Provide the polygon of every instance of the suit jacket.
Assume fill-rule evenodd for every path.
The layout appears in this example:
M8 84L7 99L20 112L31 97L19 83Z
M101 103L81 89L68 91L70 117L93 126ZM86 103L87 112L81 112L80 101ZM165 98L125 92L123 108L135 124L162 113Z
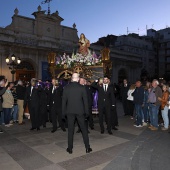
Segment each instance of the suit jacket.
M48 102L47 99L47 94L45 90L46 89L44 89L40 86L38 86L38 91L39 103L40 111L46 111Z
M89 115L88 110L88 102L87 93L85 87L81 85L77 82L71 82L71 83L64 87L63 93L62 104L62 112L63 116L70 114L79 114L81 115L86 114L87 117Z
M89 108L92 108L93 103L93 99L91 86L87 85L85 85L86 91L87 92L88 104Z
M51 91L50 96L50 108L54 107L53 108L53 109L58 110L60 111L62 108L62 96L63 90L62 86L60 86L56 88L53 93Z
M39 105L39 100L38 89L33 88L32 90L32 94L31 91L31 86L29 86L26 88L26 92L24 100L24 109L26 107L27 103L31 104L31 106L37 106L38 109ZM31 93L31 97L30 95Z
M113 88L113 86L112 85L108 85L107 91L105 92L102 84L101 86L99 85L95 82L93 82L91 86L97 89L98 91L98 108L101 108L105 105L109 107L111 107L113 104L115 107L116 102L114 93Z

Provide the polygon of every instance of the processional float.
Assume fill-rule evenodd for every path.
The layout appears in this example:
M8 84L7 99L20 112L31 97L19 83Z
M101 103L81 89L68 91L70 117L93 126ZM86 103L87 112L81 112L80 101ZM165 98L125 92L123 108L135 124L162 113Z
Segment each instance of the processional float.
M81 34L79 41L79 50L75 55L74 52L70 56L66 54L60 55L56 53L58 52L49 52L48 57L49 71L51 75L51 78L57 78L62 79L69 80L74 72L78 73L83 77L91 81L98 79L104 76L106 76L111 77L112 71L112 63L109 56L110 52L109 48L104 47L100 52L100 55L96 55L94 51L92 53L90 49L89 50L90 42L85 38L84 34ZM82 35L82 40L81 38Z

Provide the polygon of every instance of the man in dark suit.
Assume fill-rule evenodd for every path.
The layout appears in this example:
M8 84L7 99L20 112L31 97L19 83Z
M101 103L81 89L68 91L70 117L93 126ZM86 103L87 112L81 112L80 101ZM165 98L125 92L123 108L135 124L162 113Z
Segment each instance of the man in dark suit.
M96 82L92 83L92 87L96 88L98 91L98 105L99 117L99 121L101 130L101 134L105 133L104 132L104 128L103 119L104 113L105 115L105 121L106 119L108 133L111 135L112 134L111 127L111 109L112 111L114 106L115 108L115 103L116 103L114 94L113 89L113 88L110 84L109 86L109 81L108 77L104 77L103 79L103 83L101 84L102 83L97 84Z
M26 92L25 98L24 101L24 107L25 109L28 102L28 107L30 115L31 122L32 126L30 130L38 129L37 130L37 131L40 130L40 125L39 110L39 100L38 89L35 88L36 84L36 79L32 78L31 81L31 85L27 87Z
M124 112L124 116L127 116L128 114L128 103L127 96L128 98L127 93L128 91L130 86L129 85L126 78L125 80L124 78L123 83L123 84L121 88L121 95L123 107Z
M40 126L41 124L44 128L46 127L47 117L48 117L47 112L47 94L43 86L43 83L41 82L38 83L38 87L39 103L39 108Z
M54 133L57 129L57 120L59 124L59 126L63 131L67 131L66 130L64 126L64 122L62 120L62 97L63 89L61 85L60 86L58 80L55 80L55 82L53 78L54 84L53 82L54 86L53 87L54 89L51 94L50 101L50 110L52 118L52 122L53 128L51 132Z
M92 93L90 88L92 87L88 85L87 86L87 81L84 77L80 77L79 83L85 87L87 95L88 103L88 111L89 109L88 113L89 113L88 121L86 121L86 126L88 131L88 123L89 121L89 125L92 130L94 129L94 126L92 114ZM79 126L77 133L80 133L81 131L79 125L78 128ZM89 130L88 133L90 133Z
M78 83L79 79L79 74L77 73L73 73L72 78L72 82L68 85L64 87L62 103L62 109L63 119L66 115L67 116L68 126L68 145L67 152L71 154L72 152L73 145L73 141L74 127L75 119L77 119L79 125L82 132L82 134L84 142L86 149L86 153L88 153L92 151L89 144L89 139L87 129L85 123L85 119L89 116L88 109L88 102L87 95L85 87L81 85Z

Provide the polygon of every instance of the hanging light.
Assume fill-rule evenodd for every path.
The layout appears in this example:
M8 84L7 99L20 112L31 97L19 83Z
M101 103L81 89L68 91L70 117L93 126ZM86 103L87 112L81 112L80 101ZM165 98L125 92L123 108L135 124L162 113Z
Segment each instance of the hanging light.
M15 61L16 57L14 54L11 56L12 61Z
M9 63L9 57L6 57L6 63Z
M17 63L18 64L22 63L21 62L21 60L18 56Z

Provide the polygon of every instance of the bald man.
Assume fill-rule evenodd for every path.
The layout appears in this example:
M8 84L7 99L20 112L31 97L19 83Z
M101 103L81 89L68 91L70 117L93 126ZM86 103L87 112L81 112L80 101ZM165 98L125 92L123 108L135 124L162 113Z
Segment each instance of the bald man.
M82 134L86 150L86 153L90 153L92 150L90 147L89 143L89 139L87 129L85 123L86 118L89 116L88 109L88 102L87 95L85 87L81 85L78 83L79 79L79 74L77 73L73 73L72 77L71 82L69 85L65 86L63 93L62 104L62 109L63 119L66 115L68 122L68 147L66 151L71 154L72 154L73 145L74 125L76 118L82 132Z

